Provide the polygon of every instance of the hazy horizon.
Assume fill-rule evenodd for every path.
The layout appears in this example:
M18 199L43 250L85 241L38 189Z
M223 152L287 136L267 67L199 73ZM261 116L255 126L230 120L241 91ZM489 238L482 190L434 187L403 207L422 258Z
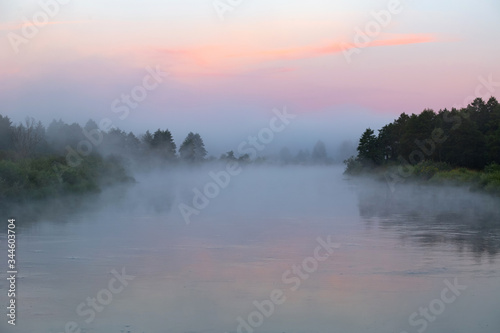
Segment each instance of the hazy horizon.
M500 24L495 13L500 13L500 4L493 0L478 2L447 0L438 4L432 1L394 1L363 1L359 2L315 0L306 4L298 1L238 1L232 10L226 9L221 18L214 5L222 1L167 1L149 0L138 6L120 3L110 4L93 1L46 2L52 5L44 8L34 0L23 0L14 4L3 4L0 13L0 113L18 122L29 116L48 124L53 118L83 124L90 118L97 121L108 117L118 128L142 134L146 129L169 128L178 142L190 131L199 132L215 150L224 150L222 141L240 141L266 123L273 108L286 107L300 118L294 125L295 136L328 142L358 139L362 129L391 122L402 113L419 113L428 107L434 110L466 105L474 97L499 97L500 70L496 57L500 50L500 44L493 42ZM144 84L144 78L152 72L156 73L144 98L136 91L139 101L127 103L120 99ZM349 45L360 47L345 51ZM225 134L223 140L213 133ZM43 23L36 25L33 18ZM366 35L371 41L364 43Z
M140 0L0 0L0 226L0 251L3 258L0 274L0 305L4 311L0 333L323 333L335 331L346 333L499 333L500 261L500 0Z

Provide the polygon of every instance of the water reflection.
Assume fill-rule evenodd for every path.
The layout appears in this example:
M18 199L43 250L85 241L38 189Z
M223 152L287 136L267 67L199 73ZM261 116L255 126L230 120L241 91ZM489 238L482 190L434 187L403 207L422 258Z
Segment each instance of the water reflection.
M392 192L386 183L367 181L356 185L355 190L358 200L359 213L366 225L372 227L375 223L382 229L389 229L396 230L404 240L410 240L422 246L429 247L441 244L453 244L458 252L471 252L475 257L479 258L485 255L491 258L495 257L500 251L500 199L495 197L479 193L472 193L463 188L410 185L400 185Z
M426 332L456 332L456 327L464 327L463 331L486 333L498 330L497 310L500 272L499 261L492 262L498 252L499 214L496 201L487 197L445 188L401 187L393 194L381 183L361 182L357 184L343 180L342 171L325 167L316 169L304 168L247 169L188 226L177 211L168 209L171 196L190 192L194 186L202 186L207 179L190 175L173 182L169 178L177 175L152 175L143 179L127 191L103 193L94 201L81 202L84 208L71 214L43 219L24 228L18 240L20 264L19 285L19 313L23 315L15 331L38 333L62 332L67 321L76 321L83 333L236 332L239 316L246 317L256 309L253 302L266 300L273 289L283 289L287 298L256 332L272 333L287 332L305 333L314 332L417 332L407 324L410 314L440 295L444 280L457 278L469 289ZM137 277L90 323L75 312L77 306L107 286L112 270L122 270ZM341 245L328 260L321 262L295 292L291 290L291 283L283 282L283 273L313 255L317 237L328 236ZM153 203L162 202L164 197L164 210L158 210ZM15 332L4 327L0 321L0 332ZM0 242L5 242L5 235L0 233Z

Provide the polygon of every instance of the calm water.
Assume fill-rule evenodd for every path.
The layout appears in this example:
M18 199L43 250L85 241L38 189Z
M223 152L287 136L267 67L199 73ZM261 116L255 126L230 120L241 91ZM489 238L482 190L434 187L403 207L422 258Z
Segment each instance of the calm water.
M18 315L16 328L7 324L5 315L0 324L0 332L61 333L69 321L68 332L136 333L179 332L268 332L273 333L356 332L477 332L500 332L500 223L499 200L453 188L412 187L399 184L393 194L384 183L345 180L340 168L271 168L249 168L231 179L231 183L186 225L177 209L178 203L191 203L194 187L202 188L210 179L207 170L168 172L136 177L140 183L126 190L104 193L98 201L73 214L36 222L18 221ZM336 243L331 254L319 247L318 238ZM6 304L6 279L2 272L2 304ZM123 271L132 276L122 284L115 277ZM1 247L6 257L5 234L2 230ZM85 303L88 299L97 298L95 309ZM316 252L321 260L313 259Z

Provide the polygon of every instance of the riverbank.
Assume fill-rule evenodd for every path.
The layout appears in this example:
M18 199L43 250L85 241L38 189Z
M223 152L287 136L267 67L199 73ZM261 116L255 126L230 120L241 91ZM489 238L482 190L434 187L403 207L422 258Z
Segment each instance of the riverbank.
M372 167L362 166L354 160L347 160L344 174L352 176L373 176L378 179L394 184L405 182L414 182L419 184L440 185L446 185L466 187L471 191L479 191L488 193L500 197L500 165L494 163L487 166L482 170L476 170L460 167L453 167L446 163L427 161L422 162L415 165L403 165L395 163Z
M42 202L58 200L66 202L79 201L78 198L86 195L99 193L105 188L119 184L134 183L134 177L129 176L119 159L112 157L103 158L99 155L91 155L84 159L79 166L70 166L63 157L51 156L18 160L0 160L0 211L7 212L11 211L13 207L33 206L33 204L41 203L40 206L44 206Z

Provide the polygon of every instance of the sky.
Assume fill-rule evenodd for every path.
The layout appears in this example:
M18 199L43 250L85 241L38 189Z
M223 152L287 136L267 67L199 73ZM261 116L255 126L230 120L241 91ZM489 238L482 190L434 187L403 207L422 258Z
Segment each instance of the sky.
M273 109L286 107L289 112L298 115L293 128L276 140L278 144L301 136L308 145L319 139L335 145L337 141L357 138L365 127L379 128L402 113L418 113L427 108L437 110L466 104L470 97L500 97L500 33L500 2L496 0L418 0L306 0L106 0L19 0L0 3L0 113L17 122L31 116L47 124L54 118L83 124L90 118L98 121L107 117L119 128L140 133L148 129L169 128L179 141L190 131L200 132L207 145L229 149L268 124ZM155 71L162 73L156 82L150 73ZM122 98L130 95L128 105Z

